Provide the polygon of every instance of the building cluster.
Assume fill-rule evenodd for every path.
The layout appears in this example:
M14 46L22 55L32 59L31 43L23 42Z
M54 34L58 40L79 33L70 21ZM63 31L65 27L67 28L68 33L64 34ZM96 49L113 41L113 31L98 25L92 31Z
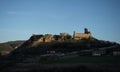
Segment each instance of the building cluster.
M71 39L76 40L80 40L84 38L87 39L92 37L92 33L91 35L90 30L89 32L87 28L85 28L84 31L84 33L78 33L74 31L73 36L70 35L66 33L61 33L58 35L47 34L43 35L35 35L35 34L31 37L33 37L33 41L42 42L50 42L55 40L56 41L63 41Z

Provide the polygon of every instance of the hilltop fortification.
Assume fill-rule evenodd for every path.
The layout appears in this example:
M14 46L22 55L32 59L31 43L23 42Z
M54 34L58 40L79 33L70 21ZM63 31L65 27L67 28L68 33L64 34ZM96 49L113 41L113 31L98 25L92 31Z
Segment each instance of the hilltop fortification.
M34 43L32 44L35 45L42 42L48 42L57 41L62 42L68 40L80 40L84 38L85 39L92 38L92 33L91 35L90 30L89 32L87 28L85 28L84 31L84 33L78 33L74 31L73 34L73 36L69 35L70 34L63 32L65 33L61 33L58 35L46 34L44 35L40 34L42 35L37 35L33 34L30 40Z
M87 39L92 37L92 33L91 35L90 30L89 32L87 28L85 28L84 31L84 33L78 33L74 31L73 38L73 39L78 40L85 38Z
M87 30L89 29L85 28L84 31L84 33L78 33L74 31L73 33L73 37L67 33L63 32L65 33L61 33L58 35L46 34L44 35L40 34L42 35L37 35L33 34L31 38L32 38L33 41L42 42L50 42L56 40L54 41L58 41L71 40L69 39L76 40L80 40L84 38L85 39L91 38L92 36L91 32Z

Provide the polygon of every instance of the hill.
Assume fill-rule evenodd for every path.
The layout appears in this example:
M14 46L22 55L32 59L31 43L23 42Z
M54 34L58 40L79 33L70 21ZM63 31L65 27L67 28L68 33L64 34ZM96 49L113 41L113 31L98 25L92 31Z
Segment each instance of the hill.
M8 52L8 53L12 51L19 46L25 42L24 40L19 40L17 41L11 41L3 43L0 43L0 53L2 54L6 52Z
M5 43L9 45L13 48L14 48L18 47L26 41L24 40L18 40L14 41L10 41Z
M93 38L84 38L79 40L75 40L69 37L55 40L55 39L49 42L42 42L38 40L41 40L43 37L43 41L44 39L44 35L32 35L29 40L26 41L20 46L16 49L11 52L8 56L0 59L0 72L22 72L34 72L32 71L39 72L57 72L55 71L64 72L68 71L71 72L89 72L87 71L94 72L105 72L109 71L114 72L119 72L120 62L119 54L120 50L120 46L118 43L106 41L96 39L92 37ZM46 36L45 37L49 38L50 37Z
M3 51L10 51L14 49L8 44L4 43L3 43L1 44L0 45L0 52Z

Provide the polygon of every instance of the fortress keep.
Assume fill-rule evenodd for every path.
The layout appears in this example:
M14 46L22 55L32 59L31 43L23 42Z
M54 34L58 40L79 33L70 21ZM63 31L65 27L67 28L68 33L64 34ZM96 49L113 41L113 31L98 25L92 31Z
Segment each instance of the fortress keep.
M84 33L78 33L74 31L73 35L73 39L78 40L85 38L87 39L92 37L92 33L91 35L90 30L89 32L87 28L85 28L84 31Z

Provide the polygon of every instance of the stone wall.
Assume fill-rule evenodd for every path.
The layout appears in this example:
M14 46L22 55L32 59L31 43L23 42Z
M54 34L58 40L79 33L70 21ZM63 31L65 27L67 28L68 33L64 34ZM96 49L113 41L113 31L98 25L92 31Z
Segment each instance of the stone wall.
M86 34L84 33L78 33L74 32L73 37L73 39L78 40L85 38L89 38L92 37L91 33Z

